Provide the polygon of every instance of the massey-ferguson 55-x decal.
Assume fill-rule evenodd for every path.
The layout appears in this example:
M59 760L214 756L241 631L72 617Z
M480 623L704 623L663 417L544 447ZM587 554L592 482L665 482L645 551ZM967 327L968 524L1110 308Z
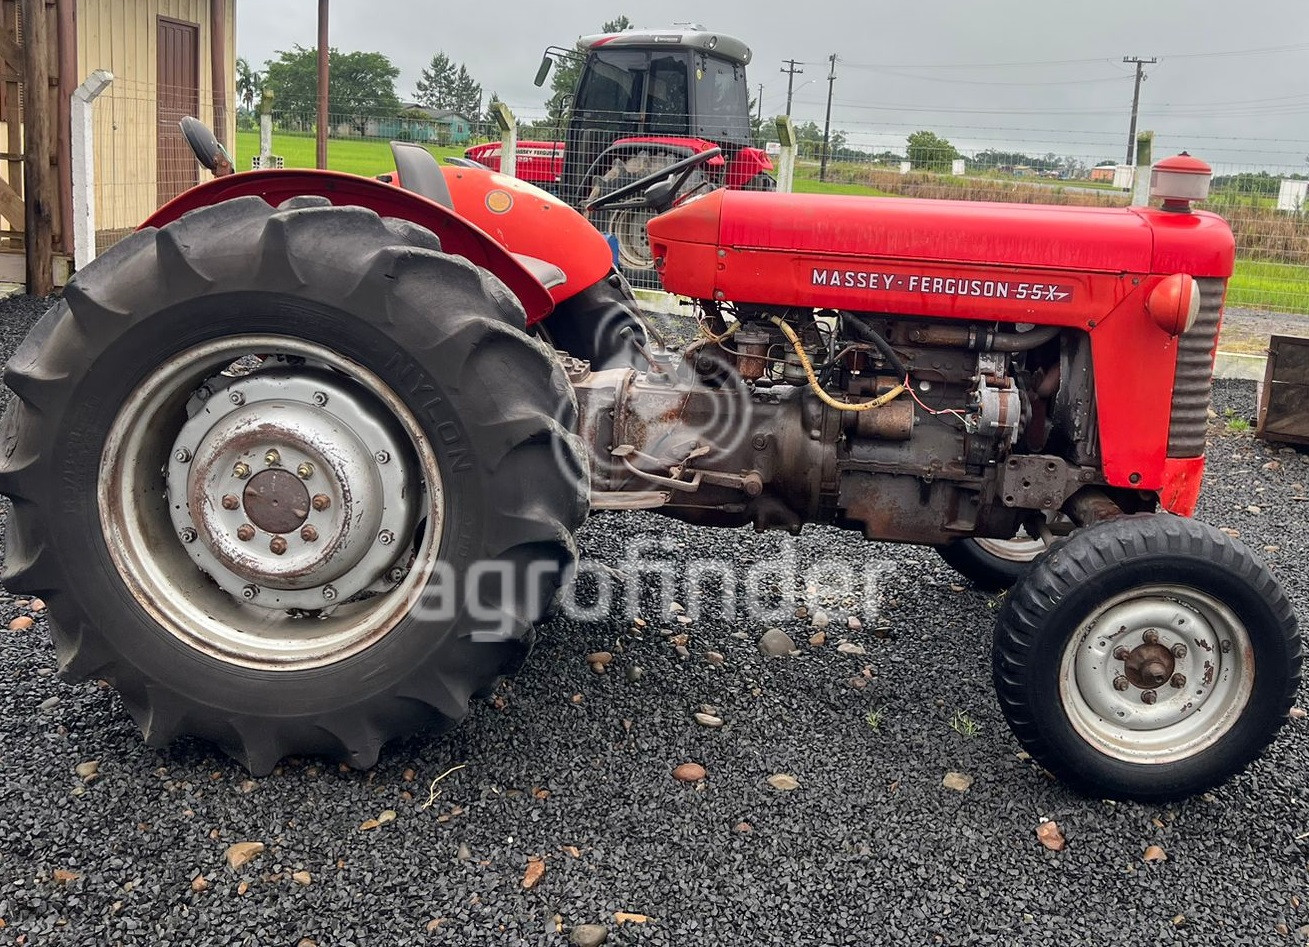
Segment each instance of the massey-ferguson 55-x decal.
M811 285L815 286L876 291L921 293L932 295L1052 302L1069 302L1074 297L1073 285L1021 281L1008 281L932 276L920 273L911 274L849 269L812 268Z

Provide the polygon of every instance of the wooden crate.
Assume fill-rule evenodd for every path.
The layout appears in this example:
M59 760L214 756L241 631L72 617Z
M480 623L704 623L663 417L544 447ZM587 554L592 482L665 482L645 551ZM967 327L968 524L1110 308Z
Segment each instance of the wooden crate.
M1258 406L1257 435L1265 440L1309 445L1309 338L1273 335L1270 341L1269 354Z

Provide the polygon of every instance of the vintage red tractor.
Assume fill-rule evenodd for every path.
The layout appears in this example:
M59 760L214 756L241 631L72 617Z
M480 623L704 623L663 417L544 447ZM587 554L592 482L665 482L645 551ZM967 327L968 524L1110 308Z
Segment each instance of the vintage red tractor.
M694 25L674 28L599 34L579 39L579 51L550 46L535 79L541 86L555 58L581 61L581 71L563 129L563 141L519 141L516 176L541 187L587 213L598 228L615 238L619 265L633 285L658 288L645 227L651 217L691 191L707 186L765 190L776 189L769 155L752 144L746 69L752 50L741 40ZM637 199L619 206L593 204L615 190L676 161L716 147L721 151L690 175L679 192L663 194L663 206L650 206ZM500 143L469 147L465 156L495 170L500 170Z
M1201 483L1212 358L1234 243L1221 218L1189 209L1207 179L1192 158L1158 172L1164 208L1098 209L784 195L717 189L652 220L650 242L667 289L694 299L701 337L675 353L650 336L602 237L568 205L534 187L486 170L438 166L422 148L396 145L402 188L334 172L264 171L220 177L181 196L75 278L8 364L0 489L14 501L6 536L5 585L46 597L62 676L109 680L154 747L188 733L214 741L259 775L287 754L323 754L368 768L391 738L462 719L471 697L522 665L538 621L568 581L577 553L573 535L591 510L653 510L697 524L799 531L805 523L840 524L875 539L942 546L1026 535L1048 547L1013 584L995 622L994 686L1015 735L1040 763L1087 794L1152 799L1192 794L1238 771L1264 750L1287 714L1299 680L1302 644L1281 587L1243 543L1190 518ZM607 195L606 205L661 196L716 153L702 152ZM959 564L987 563L981 546Z

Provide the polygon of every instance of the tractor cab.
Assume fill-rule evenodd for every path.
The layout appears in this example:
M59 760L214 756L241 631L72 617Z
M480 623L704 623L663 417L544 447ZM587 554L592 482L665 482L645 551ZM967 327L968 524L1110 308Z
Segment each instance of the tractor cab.
M560 195L571 203L581 203L588 195L597 160L617 142L624 139L658 139L667 147L699 150L697 139L733 153L752 144L745 68L751 57L751 49L738 39L695 27L669 30L636 30L585 37L578 42L586 57L576 90L566 140Z

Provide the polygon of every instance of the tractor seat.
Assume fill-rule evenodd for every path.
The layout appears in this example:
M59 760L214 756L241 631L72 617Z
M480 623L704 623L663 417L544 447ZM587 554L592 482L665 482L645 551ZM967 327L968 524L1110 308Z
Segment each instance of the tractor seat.
M548 290L564 285L567 281L566 273L560 267L541 259L521 254L514 253L512 255L516 261L526 269Z
M416 144L393 141L391 147L403 189L409 190L452 210L454 206L452 196L439 164L431 153L425 148ZM547 290L566 284L566 273L556 265L537 258L520 254L511 254Z
M393 141L391 147L402 187L429 199L449 209L454 209L452 196L439 165L434 156L425 148L416 144Z

